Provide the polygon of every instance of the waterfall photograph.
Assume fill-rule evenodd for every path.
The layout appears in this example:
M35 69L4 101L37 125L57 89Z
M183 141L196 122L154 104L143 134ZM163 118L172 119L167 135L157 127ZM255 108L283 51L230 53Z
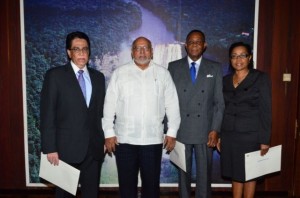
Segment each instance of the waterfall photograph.
M154 62L167 68L169 62L179 59L186 55L185 46L185 40L188 33L195 28L205 32L207 48L203 56L207 58L221 63L224 75L228 72L228 49L231 44L238 41L246 42L254 46L255 38L255 15L257 0L190 0L186 1L182 0L80 0L21 0L21 8L23 12L22 20L23 24L23 52L24 90L26 97L23 102L26 109L24 114L25 132L26 180L28 186L41 186L43 182L39 177L39 172L41 149L40 130L40 95L45 72L50 68L63 65L68 61L65 46L65 39L67 34L74 31L84 32L90 37L91 46L89 66L100 71L105 75L106 85L108 84L114 69L131 61L131 44L138 37L142 36L147 38L152 42ZM102 169L100 185L104 187L118 187L117 171L114 156L106 155ZM178 186L178 175L176 167L170 162L168 154L164 150L161 168L161 187ZM220 178L219 152L214 151L212 183L216 186L226 187L230 182Z

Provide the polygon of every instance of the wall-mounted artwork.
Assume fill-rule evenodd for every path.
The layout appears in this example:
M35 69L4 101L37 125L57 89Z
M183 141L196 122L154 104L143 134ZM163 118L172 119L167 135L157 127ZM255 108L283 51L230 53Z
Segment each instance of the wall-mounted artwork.
M224 74L228 72L228 48L234 42L241 41L249 43L255 47L258 11L258 0L190 0L186 1L182 0L80 0L20 0L22 28L23 82L25 135L26 179L28 186L43 186L39 176L40 152L39 109L40 93L45 72L50 68L65 64L67 60L67 56L65 48L65 39L67 34L73 31L84 31L91 39L91 55L89 65L105 74L107 84L114 69L121 65L131 61L130 49L133 40L140 36L146 37L152 41L154 52L153 61L166 67L170 61L182 58L186 54L184 44L187 33L193 29L199 29L205 33L208 46L204 56L208 58L222 63ZM106 187L118 186L116 166L114 157L106 156L102 169L101 180L101 186ZM170 163L168 155L164 152L162 161L161 186L177 186L177 169ZM213 172L213 186L218 187L228 186L229 181L223 180L220 175L219 153L214 151Z

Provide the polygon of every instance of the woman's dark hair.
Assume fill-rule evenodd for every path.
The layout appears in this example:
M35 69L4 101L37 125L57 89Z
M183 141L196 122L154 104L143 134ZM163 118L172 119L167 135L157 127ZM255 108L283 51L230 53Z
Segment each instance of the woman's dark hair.
M70 50L72 45L72 41L76 38L78 38L86 40L88 45L89 51L89 56L91 55L90 42L89 38L85 33L78 31L70 33L69 33L66 38L66 50Z
M252 54L252 48L249 44L242 42L238 42L234 43L230 46L229 51L229 60L231 59L231 55L233 50L235 49L233 48L240 47L244 47L246 50L249 56L250 54L252 57L250 60L249 65L248 63L248 68L250 69L254 68L253 58ZM228 68L232 71L234 71L234 70L231 64L231 61L229 61L230 68Z

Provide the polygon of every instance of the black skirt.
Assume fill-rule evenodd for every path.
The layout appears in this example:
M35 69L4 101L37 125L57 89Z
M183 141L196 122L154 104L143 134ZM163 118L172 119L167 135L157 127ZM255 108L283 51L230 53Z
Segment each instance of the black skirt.
M260 145L258 142L258 132L236 132L232 131L230 132L222 131L221 136L221 151L220 155L221 163L221 171L223 177L231 178L231 180L239 182L245 182L245 153L256 151L260 149Z

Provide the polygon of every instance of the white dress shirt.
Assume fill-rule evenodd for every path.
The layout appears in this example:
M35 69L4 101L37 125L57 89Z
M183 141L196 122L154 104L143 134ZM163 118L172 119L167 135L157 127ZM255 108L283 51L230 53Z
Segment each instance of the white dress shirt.
M152 62L149 65L145 70L140 69L133 61L116 69L113 73L107 89L104 106L104 116L102 120L102 124L105 135L105 138L116 136L119 143L125 143L137 145L146 145L163 143L164 134L163 131L163 120L166 113L168 120L168 127L167 136L176 137L180 122L179 103L176 88L169 72L167 69Z
M202 61L202 55L197 61L193 61L188 55L189 69L191 67L191 63L194 62L195 62L196 73L196 77L197 77L199 69L200 69L201 59Z

